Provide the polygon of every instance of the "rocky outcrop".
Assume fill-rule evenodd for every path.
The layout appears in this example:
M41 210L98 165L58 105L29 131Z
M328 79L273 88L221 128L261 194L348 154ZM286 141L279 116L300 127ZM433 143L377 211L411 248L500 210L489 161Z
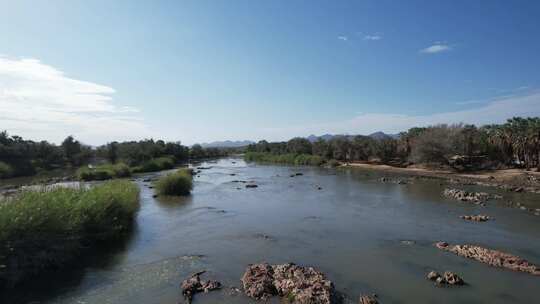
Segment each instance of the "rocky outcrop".
M336 302L335 290L332 282L326 279L323 273L311 267L306 267L298 266L292 263L276 265L270 265L266 263L249 265L243 276L242 281L245 293L250 297L257 299L266 299L277 294L282 297L287 297L289 301L302 304L328 304Z
M190 303L195 293L202 292L207 293L207 292L221 288L221 283L217 281L207 280L209 281L202 281L199 276L206 272L202 271L192 275L191 277L185 280L181 284L182 292L188 304Z
M451 245L445 242L439 242L434 245L439 249L455 253L455 254L482 262L492 266L505 268L516 271L524 272L540 276L540 267L531 263L526 260L511 254L474 245Z
M447 271L442 275L435 271L431 271L427 276L427 279L433 281L439 286L452 285L464 285L465 283L463 279L453 272Z
M469 192L464 190L456 189L445 189L443 193L444 196L455 199L461 201L474 203L479 204L484 203L488 200L492 198L496 198L496 197L484 192Z
M492 218L488 217L490 216L484 215L478 214L480 215L465 215L461 216L462 219L467 220L480 222L484 222L489 220Z

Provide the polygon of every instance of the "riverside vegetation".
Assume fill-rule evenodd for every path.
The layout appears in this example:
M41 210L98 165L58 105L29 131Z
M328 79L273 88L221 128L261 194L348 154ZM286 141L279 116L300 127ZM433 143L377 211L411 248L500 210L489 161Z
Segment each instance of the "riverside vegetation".
M189 195L193 187L193 174L192 170L187 168L183 168L178 170L174 172L161 177L156 183L156 188L157 192L161 195Z
M106 179L116 177L123 177L128 175L126 165L132 173L157 171L171 168L177 163L183 163L188 161L225 156L233 149L221 148L205 148L197 144L190 147L185 146L178 142L168 142L150 139L138 141L113 142L97 147L91 147L80 142L72 136L68 136L59 146L45 141L36 142L31 140L26 140L19 136L9 134L5 131L0 133L0 178L5 178L21 176L31 176L44 171L69 168L81 168L77 174L81 180L100 179ZM96 164L101 164L89 169L87 164Z
M115 240L122 237L128 231L139 208L139 188L129 181L115 180L89 188L67 188L59 187L34 191L24 191L13 197L0 199L0 287L11 286L46 270L58 268L72 261L96 242Z
M440 125L412 128L395 136L384 136L376 138L368 136L337 136L329 140L319 139L313 142L305 138L294 138L286 142L272 142L262 141L248 146L245 160L303 165L319 165L334 161L348 162L357 161L366 161L403 167L413 164L421 164L436 167L449 167L459 171L507 168L524 168L528 170L534 168L540 171L540 117L526 118L514 117L503 124L480 126L459 124L453 125Z

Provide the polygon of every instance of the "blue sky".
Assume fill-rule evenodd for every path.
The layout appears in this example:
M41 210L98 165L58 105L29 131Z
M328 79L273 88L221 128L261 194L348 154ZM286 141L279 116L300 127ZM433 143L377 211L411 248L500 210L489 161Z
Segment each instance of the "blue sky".
M415 125L461 122L482 124L501 121L513 115L540 116L540 1L161 1L67 1L0 1L0 129L34 139L46 139L57 142L71 133L90 145L115 140L158 138L181 141L187 144L227 139L280 140L312 134L333 133L363 134L381 130L392 134Z

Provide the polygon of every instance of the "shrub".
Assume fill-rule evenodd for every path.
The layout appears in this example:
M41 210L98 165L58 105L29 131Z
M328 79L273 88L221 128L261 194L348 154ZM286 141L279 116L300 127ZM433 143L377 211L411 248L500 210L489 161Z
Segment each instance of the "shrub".
M262 152L248 152L244 155L244 159L247 161L265 162L272 163L286 164L299 165L306 165L319 166L323 165L326 161L325 159L317 155L303 154L294 154L290 153L284 154L277 154Z
M92 168L88 167L82 167L78 169L77 174L78 178L83 181L98 180L104 180L114 178L127 177L131 175L131 171L129 167L123 163L119 163L113 165L109 164L97 166Z
M160 178L156 183L156 188L158 193L162 195L189 195L193 187L192 182L192 173L190 169L180 169L175 172L168 174Z
M4 178L11 177L13 174L13 170L11 166L5 163L0 161L0 178Z
M133 168L133 172L139 173L146 172L152 172L164 170L173 168L175 163L172 157L158 157L160 158L155 158L145 162L141 165Z
M11 285L47 269L60 267L73 260L83 251L95 242L115 239L123 235L131 226L132 221L139 207L139 188L131 182L118 180L105 183L88 189L80 188L56 188L45 190L23 192L17 196L0 200L0 264L5 266L0 269L0 287L4 284Z

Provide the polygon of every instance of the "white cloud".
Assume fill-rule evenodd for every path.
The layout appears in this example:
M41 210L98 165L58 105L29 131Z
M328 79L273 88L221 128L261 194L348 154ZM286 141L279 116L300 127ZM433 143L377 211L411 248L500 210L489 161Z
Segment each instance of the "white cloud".
M348 41L348 37L346 36L339 36L337 37L339 40Z
M115 90L106 86L67 77L63 72L36 59L16 59L0 56L0 129L6 129L10 133L33 139L45 139L58 142L68 135L72 134L86 143L93 144L99 144L107 141L143 137L150 134L140 118L129 115L139 111L135 108L127 106L116 106L110 96Z
M504 122L505 120L514 116L540 116L540 92L534 92L526 95L518 96L509 96L499 99L490 101L486 104L475 108L465 110L450 112L436 113L428 115L416 115L377 113L364 113L345 121L316 124L301 126L294 126L286 128L268 128L261 131L268 139L275 140L280 140L287 139L294 136L306 136L310 134L323 134L327 133L336 134L369 134L378 131L383 131L389 133L397 133L408 129L415 126L427 126L442 123L452 124L453 123L469 123L479 125Z
M443 43L436 43L419 51L422 53L428 54L432 54L449 51L452 49L451 46L448 45Z
M373 34L375 35L365 35L363 39L365 40L372 41L377 41L382 39L382 36L377 34Z

